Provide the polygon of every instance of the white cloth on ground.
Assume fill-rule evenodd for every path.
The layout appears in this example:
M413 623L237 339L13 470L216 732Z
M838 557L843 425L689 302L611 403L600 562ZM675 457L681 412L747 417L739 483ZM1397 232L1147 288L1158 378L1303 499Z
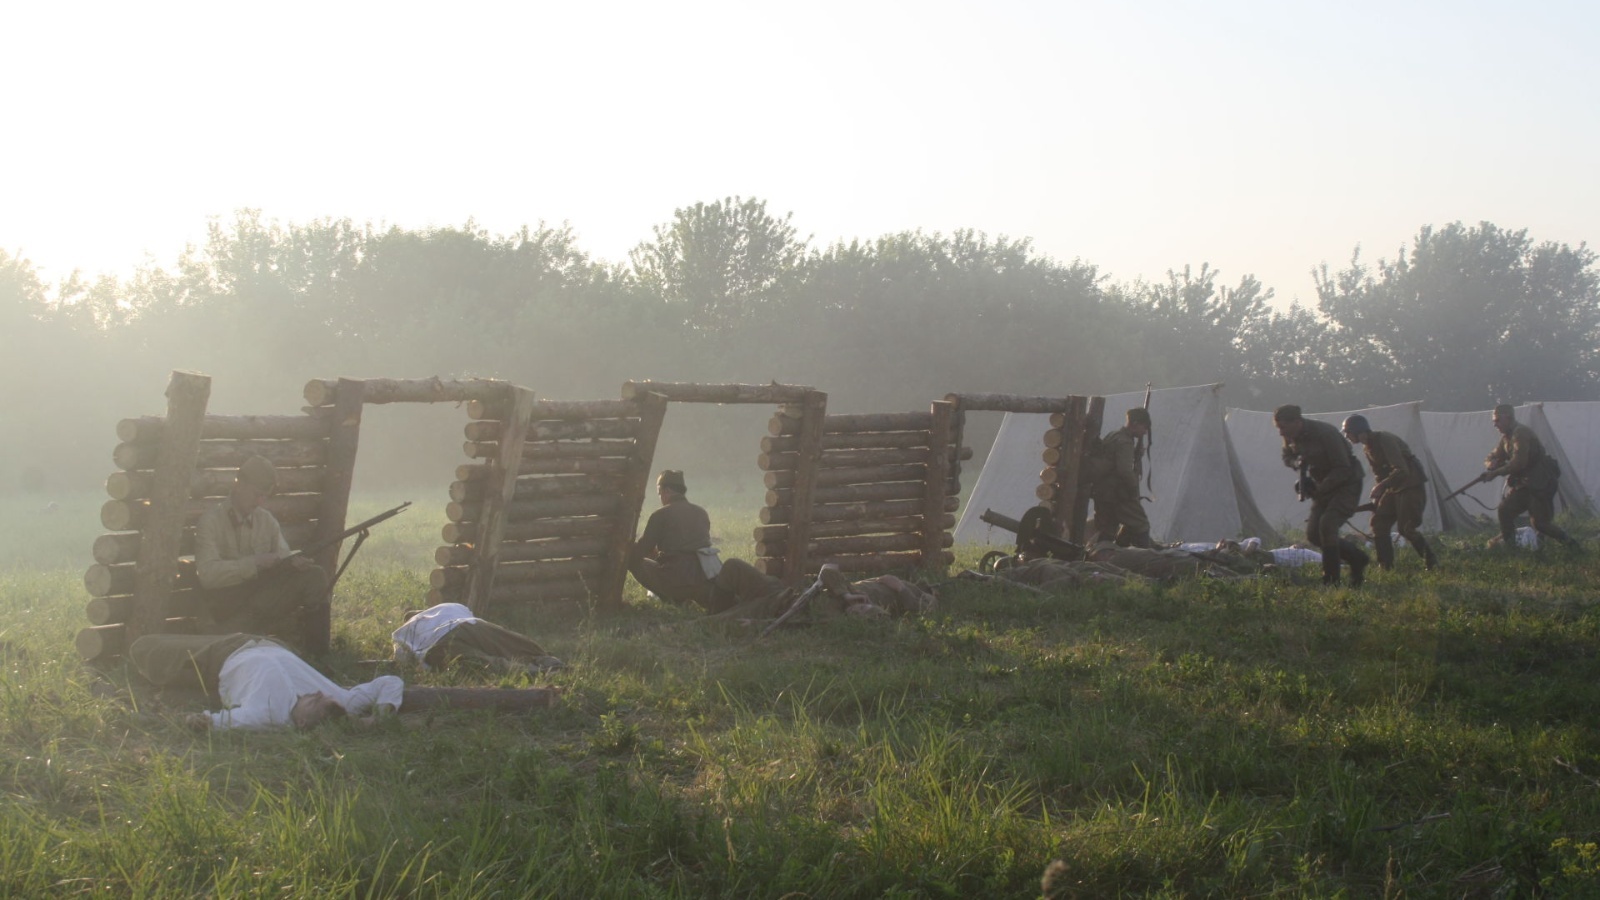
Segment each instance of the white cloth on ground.
M394 658L397 662L414 662L426 668L423 658L450 631L464 623L485 621L473 615L469 607L459 603L442 603L426 609L410 618L399 628L393 632Z
M334 699L351 715L361 715L384 703L399 709L403 697L404 683L398 676L386 675L348 689L336 685L291 651L274 642L263 640L246 644L227 658L220 671L218 692L224 709L209 714L215 729L245 728L254 729L292 725L290 713L301 695L321 692Z

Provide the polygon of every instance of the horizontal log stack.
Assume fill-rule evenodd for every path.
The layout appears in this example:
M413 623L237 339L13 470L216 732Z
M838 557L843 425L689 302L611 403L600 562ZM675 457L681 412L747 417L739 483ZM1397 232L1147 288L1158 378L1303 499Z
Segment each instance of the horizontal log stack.
M469 403L464 451L473 462L458 468L446 512L446 523L431 580L430 602L463 601L475 610L496 604L582 600L606 609L620 606L626 571L626 558L642 504L666 399L646 393L635 400L555 401L533 399L531 393L518 389L497 398L478 398Z
M330 461L347 455L353 463L354 444L346 452L329 450L338 427L334 416L321 411L295 416L206 415L202 396L190 408L193 418L187 452L170 448L173 414L123 419L115 428L120 442L111 454L117 469L105 481L109 499L101 509L101 522L108 532L97 537L92 548L93 562L83 579L90 598L85 614L91 626L78 632L76 647L86 660L119 656L137 633L190 630L200 609L198 580L194 565L195 525L207 510L225 501L241 464L252 455L265 456L277 467L279 491L262 504L281 522L286 540L294 549L313 542L323 529L342 530L349 476L330 476ZM165 583L150 583L153 570Z
M803 404L784 405L771 420L758 460L768 491L755 534L757 567L768 574L788 578L807 576L825 563L837 564L846 574L865 575L916 568L944 568L954 561L950 550L959 492L959 461L971 455L956 443L956 409L953 403L939 402L928 413L819 415L812 435L806 418L817 413Z

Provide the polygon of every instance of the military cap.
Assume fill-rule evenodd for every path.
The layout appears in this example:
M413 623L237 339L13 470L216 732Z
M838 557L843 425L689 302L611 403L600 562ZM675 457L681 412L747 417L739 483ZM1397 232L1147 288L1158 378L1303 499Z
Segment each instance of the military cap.
M273 493L276 486L276 473L273 464L263 456L255 455L245 460L238 471L237 480L267 494Z
M1139 424L1147 427L1151 427L1151 418L1148 409L1141 407L1134 407L1127 410L1125 417L1127 424Z
M1342 424L1342 431L1347 435L1355 436L1372 432L1369 422L1362 414L1352 414L1345 419Z
M1275 423L1281 423L1301 420L1303 416L1301 407L1294 404L1286 404L1278 407L1274 410L1273 417Z
M657 482L658 488L669 488L680 493L686 493L687 489L684 477L684 473L680 470L664 470L658 475Z

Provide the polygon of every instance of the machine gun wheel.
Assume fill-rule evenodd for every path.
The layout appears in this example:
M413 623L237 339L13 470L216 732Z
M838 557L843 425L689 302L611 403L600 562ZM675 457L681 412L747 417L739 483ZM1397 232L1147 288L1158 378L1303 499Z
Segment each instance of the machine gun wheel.
M981 574L992 575L1001 570L1010 568L1015 565L1015 557L1002 551L994 550L986 553L979 561L978 570Z

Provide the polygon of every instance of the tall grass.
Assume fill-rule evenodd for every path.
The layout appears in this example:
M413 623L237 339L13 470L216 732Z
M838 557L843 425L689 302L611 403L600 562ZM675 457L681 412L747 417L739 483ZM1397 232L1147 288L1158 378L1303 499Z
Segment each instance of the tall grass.
M1035 897L1047 864L1060 896L1590 897L1600 866L1600 671L1594 558L1563 555L1489 556L1446 538L1442 571L1378 573L1364 591L1328 590L1280 581L1101 587L1058 598L962 582L944 585L939 614L919 622L814 621L763 639L630 594L630 610L612 619L571 604L496 614L573 665L542 681L563 689L556 708L521 717L462 712L403 715L372 732L337 723L310 733L195 734L131 683L121 666L87 669L72 656L96 501L67 499L48 524L18 505L1 506L0 624L0 895L8 896L653 897ZM338 588L332 674L349 682L370 677L401 611L422 604L438 524L419 495L418 509L377 531ZM712 500L728 556L743 553L752 510ZM437 684L527 684L524 677L407 672Z

